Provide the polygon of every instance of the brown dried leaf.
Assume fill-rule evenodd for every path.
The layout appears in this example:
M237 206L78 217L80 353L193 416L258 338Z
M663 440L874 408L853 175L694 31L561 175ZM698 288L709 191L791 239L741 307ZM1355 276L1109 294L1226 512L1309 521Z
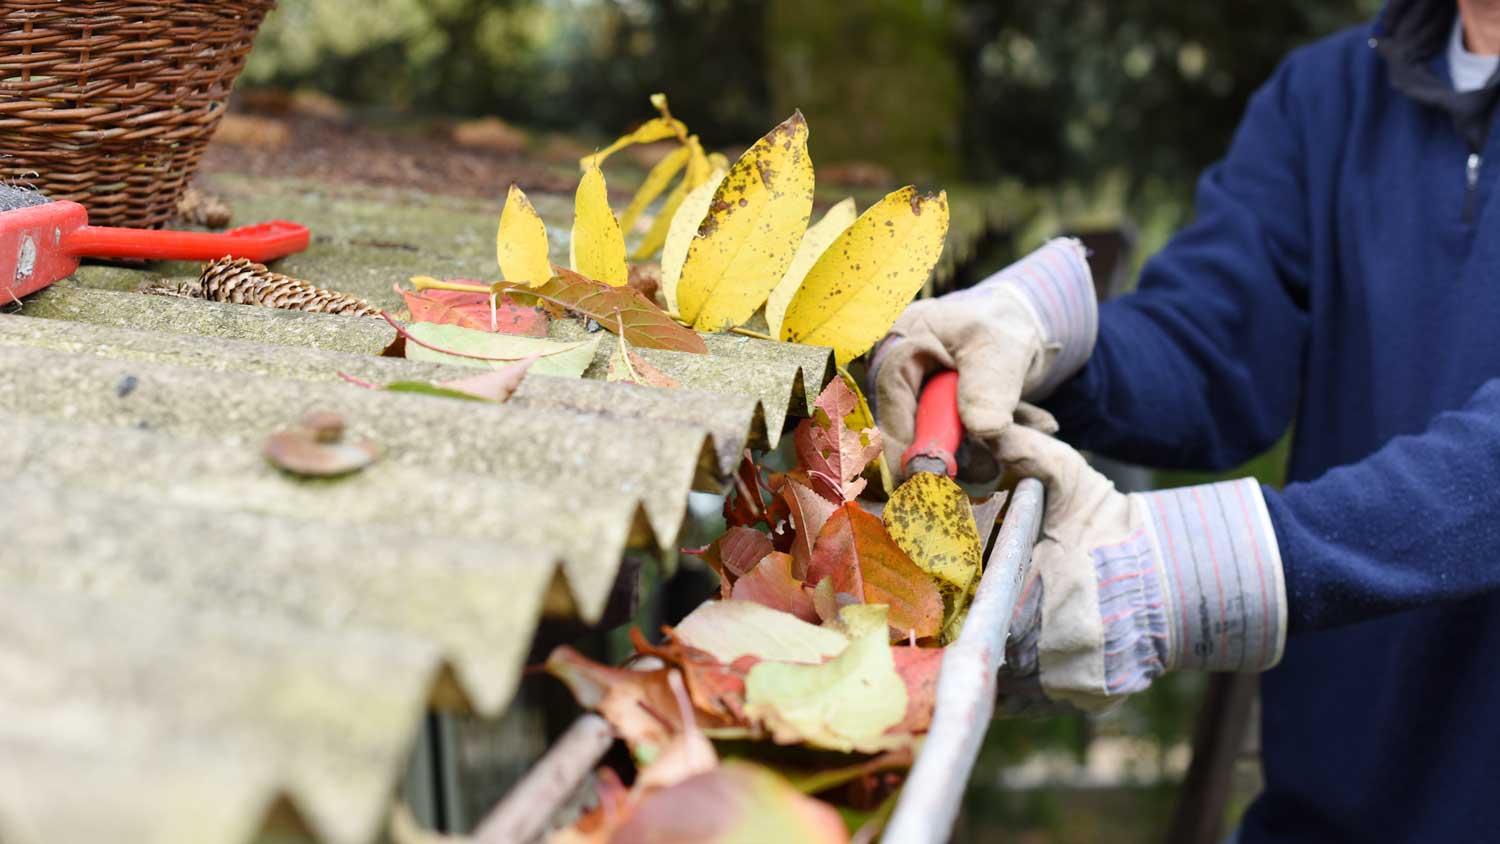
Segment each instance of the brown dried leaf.
M496 291L512 295L522 302L528 295L591 318L607 330L619 333L623 324L623 337L634 346L706 354L708 349L699 334L677 323L653 302L629 286L611 287L559 266L554 266L555 276L539 286L532 287L504 282L493 285Z
M812 489L807 483L806 473L795 471L778 476L781 480L780 486L773 486L779 498L787 508L792 523L793 535L790 551L793 561L793 575L805 579L807 574L807 567L818 535L837 505Z
M824 526L817 539L809 562L807 582L817 583L829 577L835 592L863 597L864 603L889 605L889 625L902 638L911 630L920 638L936 635L940 629L943 616L943 601L931 577L921 570L891 538L879 520L850 502L837 509Z
M749 526L767 521L766 507L760 489L760 472L747 449L732 479L732 484L723 506L723 514L727 523L732 526Z

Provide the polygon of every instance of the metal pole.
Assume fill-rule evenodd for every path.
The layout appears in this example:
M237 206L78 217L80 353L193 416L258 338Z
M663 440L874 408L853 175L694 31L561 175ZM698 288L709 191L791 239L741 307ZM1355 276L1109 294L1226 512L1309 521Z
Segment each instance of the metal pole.
M941 844L948 841L981 745L994 712L998 669L1002 665L1008 628L1020 588L1030 568L1032 550L1040 531L1044 500L1043 486L1035 479L1024 479L1018 484L958 640L947 648L938 684L933 721L921 751L904 786L891 819L880 840L886 844Z

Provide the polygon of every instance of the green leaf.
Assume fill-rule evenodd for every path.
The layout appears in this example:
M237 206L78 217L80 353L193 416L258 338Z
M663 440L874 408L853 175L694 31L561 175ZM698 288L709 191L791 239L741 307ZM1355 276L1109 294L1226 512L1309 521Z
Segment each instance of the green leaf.
M529 371L533 374L579 378L593 360L600 337L576 343L566 343L512 335L490 333L449 325L426 323L413 323L404 327L407 333L423 343L445 350L462 353L510 360L480 360L434 350L408 340L406 344L407 359L481 368L500 369L513 362L533 356L539 356Z
M848 640L839 633L803 621L790 614L752 602L729 600L706 603L695 610L673 629L676 639L690 646L707 652L723 663L728 664L743 656L750 655L765 660L796 663L818 663L843 651L848 645Z
M847 752L877 752L908 743L909 737L886 737L886 731L902 722L906 712L908 695L905 684L898 673L883 625L852 641L841 654L825 664L804 665L762 661L751 669L746 680L746 714L764 723L779 744L805 743L822 748Z

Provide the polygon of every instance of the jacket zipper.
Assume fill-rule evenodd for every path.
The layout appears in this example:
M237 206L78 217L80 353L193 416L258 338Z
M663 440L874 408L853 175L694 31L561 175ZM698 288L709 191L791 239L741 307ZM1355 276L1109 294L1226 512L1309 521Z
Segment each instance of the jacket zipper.
M1463 213L1463 222L1472 223L1474 218L1478 179L1482 160L1479 153L1469 153L1466 164L1466 189Z

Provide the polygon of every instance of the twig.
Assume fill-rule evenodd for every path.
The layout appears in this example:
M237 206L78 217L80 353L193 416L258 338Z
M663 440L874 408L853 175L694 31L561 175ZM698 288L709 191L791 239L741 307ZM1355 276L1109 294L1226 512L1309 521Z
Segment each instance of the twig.
M587 714L580 717L479 825L473 836L475 844L515 844L536 840L545 830L551 817L576 791L614 741L614 734L608 723L597 715Z

